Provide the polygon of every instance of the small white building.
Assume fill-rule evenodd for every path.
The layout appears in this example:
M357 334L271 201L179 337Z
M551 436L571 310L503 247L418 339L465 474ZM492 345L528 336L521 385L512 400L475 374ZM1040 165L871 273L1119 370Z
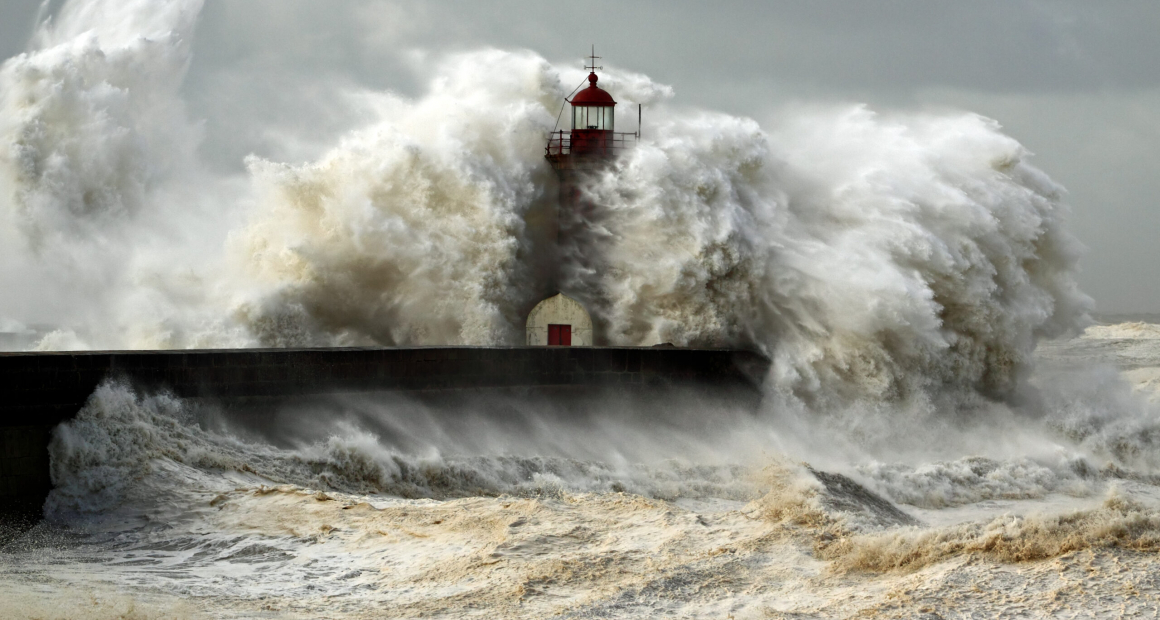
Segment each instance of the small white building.
M592 322L588 313L578 301L562 294L558 294L541 302L529 313L526 323L526 337L528 346L592 346L593 340Z

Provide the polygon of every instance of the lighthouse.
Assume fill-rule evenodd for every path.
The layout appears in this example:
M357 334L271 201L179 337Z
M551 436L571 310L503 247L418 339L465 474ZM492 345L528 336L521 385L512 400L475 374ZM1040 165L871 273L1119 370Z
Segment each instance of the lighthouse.
M590 72L585 82L565 102L570 106L568 118L569 130L558 129L549 134L544 155L556 173L559 181L559 196L555 230L557 245L579 242L578 228L597 207L581 195L580 184L585 176L606 168L621 151L634 145L639 138L639 105L638 110L638 132L632 133L615 131L617 101L599 83L597 60L593 50L584 67ZM529 314L526 325L527 345L568 346L589 346L593 344L592 322L587 312L579 302L561 292L542 301ZM583 247L571 254L583 257Z
M570 105L570 130L556 129L549 136L546 147L546 157L561 180L562 198L565 188L575 189L575 173L597 169L604 165L624 149L634 145L639 136L639 106L638 111L638 133L615 132L615 115L617 103L612 96L598 85L599 78L596 71L603 68L595 65L597 58L594 51L585 67L589 72L586 88L580 89L566 102Z

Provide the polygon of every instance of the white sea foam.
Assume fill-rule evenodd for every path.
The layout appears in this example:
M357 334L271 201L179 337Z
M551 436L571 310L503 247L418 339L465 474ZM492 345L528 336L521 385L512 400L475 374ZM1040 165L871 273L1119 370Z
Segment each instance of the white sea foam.
M185 111L181 90L201 1L71 0L40 28L28 51L0 67L0 278L27 306L0 324L58 322L38 343L40 349L367 344L519 344L524 311L557 287L586 303L605 343L752 346L773 358L765 408L755 414L681 393L670 404L610 403L606 410L574 417L534 401L465 406L450 419L431 415L415 402L355 399L289 408L264 427L223 424L212 406L106 383L53 438L49 520L0 555L8 616L44 614L22 602L69 592L68 605L114 616L163 616L171 595L192 601L188 615L417 616L891 616L903 604L937 613L1092 610L1140 615L1157 602L1150 554L1156 550L1157 409L1130 389L1152 382L1160 357L1150 325L1091 326L1080 339L1039 342L1082 329L1090 302L1074 285L1079 246L1066 230L1062 192L993 121L971 114L879 114L857 104L790 112L769 123L680 106L674 90L639 74L610 69L600 81L625 103L647 102L651 127L643 141L581 187L595 205L553 248L554 177L540 154L562 96L584 76L525 51L483 50L433 56L428 82L417 97L348 88L333 93L368 119L305 164L250 157L242 179L210 174L199 160L200 127ZM1109 565L1103 581L1077 585Z
M45 548L36 535L4 552L0 565L15 605L65 587L98 610L140 603L141 615L152 618L169 595L187 601L183 616L244 617L271 612L356 617L368 613L408 616L462 617L487 611L517 618L569 613L628 618L659 609L670 615L712 615L727 609L739 617L758 617L773 605L788 612L843 616L889 605L892 590L906 586L930 608L942 610L949 596L959 609L995 611L1017 608L1052 609L1050 583L1091 564L1116 566L1115 581L1137 593L1121 601L1104 585L1071 594L1071 603L1092 611L1145 608L1156 600L1148 585L1150 558L1160 537L1157 496L1147 505L1114 489L1105 504L1046 516L1017 502L1060 490L1060 474L1036 463L974 460L915 468L875 467L861 473L898 498L934 508L987 498L1008 500L999 508L975 508L968 520L928 528L849 478L777 462L749 474L747 484L764 495L750 502L713 499L713 493L689 493L681 503L647 497L646 476L621 478L636 492L618 492L602 484L612 473L604 464L545 459L406 457L366 435L338 437L294 451L247 443L196 426L189 405L165 396L140 396L121 385L103 386L77 420L59 429L52 447L57 488L49 505L56 522L68 529ZM969 592L995 571L1008 571L1025 596L1019 601ZM737 470L668 467L661 477L695 490L702 479L739 476ZM126 482L114 490L113 476Z
M1060 189L1026 162L1023 149L988 120L972 115L933 117L881 117L862 107L821 112L794 120L768 134L751 121L706 113L661 117L655 141L636 150L591 188L597 203L608 206L593 227L604 234L593 274L580 273L574 280L615 341L759 345L775 358L775 386L814 397L849 396L896 399L915 391L963 387L998 395L1010 393L1039 336L1060 333L1076 322L1087 302L1072 281L1077 245L1061 227Z
M877 483L891 499L900 503L927 508L938 508L974 503L991 499L1017 499L1040 498L1052 493L1062 493L1079 496L1088 496L1097 485L1095 479L1097 472L1085 469L1085 464L1054 463L1042 464L1029 459L1019 459L1000 461L979 457L969 457L952 462L936 462L914 467L898 464L870 464L859 467L860 473ZM1085 479L1085 473L1092 479Z
M259 202L250 223L233 234L231 247L240 265L263 289L237 310L261 342L272 344L363 342L386 344L515 344L523 333L521 312L538 290L533 261L547 231L529 229L529 214L543 198L549 175L541 156L543 138L553 119L548 109L561 95L558 75L545 61L528 53L490 51L449 57L438 69L429 92L416 102L389 95L367 95L382 121L349 134L317 163L289 166L252 158L249 163Z
M1087 327L1083 334L1083 338L1096 339L1118 339L1145 340L1160 339L1160 325L1142 322L1130 322L1121 324L1103 325L1094 325Z
M299 165L249 158L250 188L221 198L232 218L203 211L184 189L195 182L223 193L230 184L208 180L196 161L198 130L186 117L179 95L199 2L108 4L77 0L41 31L31 51L3 65L4 112L6 213L25 248L49 265L58 280L97 282L89 297L99 301L41 346L172 347L218 345L519 343L523 314L545 291L557 285L587 303L605 343L645 345L662 342L758 347L774 357L773 386L812 403L844 403L857 398L894 399L958 389L1006 398L1014 392L1037 339L1076 328L1090 302L1074 285L1078 245L1064 229L1060 188L1027 162L1025 150L989 120L969 114L883 116L859 106L802 112L766 128L749 119L671 106L672 89L638 74L610 71L602 83L626 100L648 100L654 129L648 138L584 188L600 207L585 215L588 227L564 241L562 282L553 281L552 227L543 223L556 195L541 145L573 75L528 52L488 50L447 55L434 65L426 91L413 100L389 93L336 92L376 120L343 136L317 161ZM186 234L165 223L188 209L219 220L218 230L195 227ZM583 257L568 251L570 242L584 245Z
M146 504L173 491L179 493L195 478L197 492L219 492L240 481L255 484L288 484L324 490L412 498L554 494L558 492L629 491L647 496L675 499L679 497L749 499L756 491L744 467L734 464L715 465L665 458L648 460L648 446L642 443L634 453L618 453L612 446L578 446L572 451L538 442L535 435L526 435L519 453L461 452L462 444L450 435L413 442L405 438L392 447L372 433L343 421L308 427L293 441L301 447L287 450L239 439L230 434L203 428L216 417L214 410L164 394L144 395L121 383L106 383L99 387L76 417L56 428L50 448L54 489L46 505L46 513L63 522L75 516L95 515L126 505ZM623 423L620 432L643 434L659 431ZM389 407L375 414L389 422L393 412ZM580 444L586 430L577 428L572 440ZM592 433L597 440L605 433L598 426Z

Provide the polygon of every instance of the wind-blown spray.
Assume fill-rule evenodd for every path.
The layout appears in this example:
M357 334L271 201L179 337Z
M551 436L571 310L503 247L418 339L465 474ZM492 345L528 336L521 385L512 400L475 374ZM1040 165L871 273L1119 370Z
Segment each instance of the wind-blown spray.
M41 29L31 52L8 61L3 68L6 214L27 248L64 280L115 283L76 329L105 346L142 346L519 343L524 312L548 286L537 267L551 241L534 218L554 197L541 143L571 78L529 52L482 51L448 56L435 65L427 93L413 100L388 94L358 93L377 120L344 136L317 162L295 166L250 157L251 190L230 198L242 212L215 234L218 256L200 265L163 266L206 242L158 223L181 205L181 185L198 176L196 126L185 119L179 89L190 55L188 43L200 2L167 3L163 8L78 1ZM1037 340L1076 326L1089 303L1073 283L1079 245L1062 229L1061 189L1026 161L1026 152L991 121L971 114L880 117L861 106L802 113L768 130L749 119L667 106L672 91L639 75L612 71L603 82L626 98L650 101L651 136L585 187L597 209L587 216L584 261L566 265L560 286L587 303L607 344L756 346L775 358L774 387L807 399L891 398L950 388L1003 397L1012 394Z
M601 236L596 267L571 279L604 324L610 341L627 344L664 342L758 347L775 357L775 386L798 393L897 398L922 390L966 389L1001 396L1012 393L1038 338L1057 335L1076 326L1091 303L1073 282L1080 246L1063 228L1062 190L1027 162L1023 147L1000 132L996 123L974 115L881 117L861 107L814 112L794 118L769 135L752 121L708 113L666 114L656 121L655 139L632 152L590 186L593 203L606 206L590 226Z
M452 416L436 416L409 399L338 399L270 412L270 424L223 421L210 405L103 384L76 418L56 429L50 451L55 488L45 513L71 537L48 555L6 546L0 563L3 616L48 592L96 591L173 592L222 616L278 613L280 600L309 614L423 616L588 614L602 617L768 615L772 609L822 616L882 615L905 588L908 604L997 610L1051 607L1145 609L1153 562L1122 550L1155 551L1156 410L1114 373L1069 368L1072 359L1160 360L1147 325L1105 327L1063 344L1040 341L1082 326L1091 301L1074 285L1080 246L1066 230L1063 192L994 121L967 113L881 115L856 104L790 111L768 123L676 105L672 88L615 68L600 79L623 103L648 105L645 140L580 184L591 209L574 215L560 249L549 224L557 190L542 150L565 93L584 76L526 51L485 50L425 57L427 87L415 98L349 87L332 92L360 120L308 162L250 155L238 177L214 173L202 162L200 126L185 110L182 89L201 1L72 0L41 24L27 51L0 66L0 326L28 334L19 323L56 322L40 349L327 345L520 344L525 312L556 287L585 303L605 344L747 347L773 358L763 411L740 411L690 392L582 413L527 398L466 405ZM1117 564L1117 587L1066 591L1110 556ZM991 562L1024 561L999 572L1019 588L991 588ZM77 602L89 614L107 599ZM1010 516L1048 508L1057 516ZM854 579L867 596L848 596ZM964 553L985 561L954 563Z

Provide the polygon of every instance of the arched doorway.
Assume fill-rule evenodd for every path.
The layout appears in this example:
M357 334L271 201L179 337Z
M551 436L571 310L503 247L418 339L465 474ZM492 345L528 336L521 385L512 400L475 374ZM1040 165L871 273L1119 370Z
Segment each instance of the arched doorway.
M588 313L579 302L562 294L558 294L544 300L535 306L529 314L526 323L526 341L528 346L592 346L592 323Z

